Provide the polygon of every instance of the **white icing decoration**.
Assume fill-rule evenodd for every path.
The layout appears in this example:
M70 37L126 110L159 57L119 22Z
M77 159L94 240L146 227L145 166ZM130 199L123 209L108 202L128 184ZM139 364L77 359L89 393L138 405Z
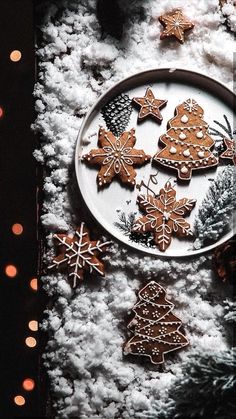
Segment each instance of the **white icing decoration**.
M182 140L186 139L186 135L182 132L179 134L179 138Z
M189 157L190 156L190 152L188 148L187 150L184 150L183 153L184 157Z
M197 138L202 139L203 137L203 132L201 131L199 131L196 135Z
M185 166L183 166L180 171L182 172L180 173L187 174L188 172L188 168Z
M189 117L188 119L187 115L184 114L181 118L181 122L183 123L187 123L189 121Z
M163 215L164 219L167 221L168 221L170 217L170 213L165 211L164 210Z
M184 102L184 109L188 111L190 114L193 111L197 111L198 109L198 105L196 101L192 99L189 99Z
M170 149L170 153L172 154L176 154L177 150L176 148L172 146Z
M131 175L126 166L126 165L131 166L134 164L134 159L139 158L143 158L144 156L143 154L139 154L133 155L130 154L133 149L132 147L126 145L131 137L128 136L125 144L121 144L120 138L115 138L114 144L110 139L109 136L105 134L105 138L109 144L109 145L102 147L103 153L98 153L95 155L90 156L93 157L104 157L102 164L104 166L108 166L106 171L103 176L105 177L110 175L109 171L112 167L115 173L115 174L119 174L122 168L128 177Z
M204 156L204 152L203 151L199 151L198 154L199 158L203 158Z

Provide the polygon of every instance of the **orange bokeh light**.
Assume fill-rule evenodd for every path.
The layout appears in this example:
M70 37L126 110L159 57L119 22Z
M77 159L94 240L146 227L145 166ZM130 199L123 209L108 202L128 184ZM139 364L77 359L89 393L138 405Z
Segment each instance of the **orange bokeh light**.
M5 273L8 277L13 278L17 275L17 268L13 265L7 265L5 268Z
M0 106L0 118L2 118L4 114L3 108Z
M32 391L35 387L35 382L34 380L30 378L26 378L26 380L25 378L22 384L23 389L27 391Z
M37 342L35 338L30 336L25 339L25 343L28 347L33 348L37 345Z
M21 60L22 55L20 51L18 50L13 50L10 54L10 60L14 62L17 62Z
M33 291L37 291L38 289L38 282L37 278L32 278L30 282L30 286Z
M34 320L30 320L32 321L29 321L28 326L31 331L38 331L38 321Z
M12 230L13 234L17 235L21 235L23 231L23 226L21 224L17 223L16 223L12 225Z
M25 403L25 398L23 396L19 395L18 395L14 397L14 401L16 405L21 406L23 406Z

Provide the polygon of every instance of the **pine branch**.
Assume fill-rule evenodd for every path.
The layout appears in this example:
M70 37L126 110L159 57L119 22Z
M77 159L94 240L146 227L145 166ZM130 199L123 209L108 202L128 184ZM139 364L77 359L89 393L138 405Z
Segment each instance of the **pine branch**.
M194 244L194 248L200 248L204 245L215 241L224 233L229 230L231 225L233 212L235 205L234 195L235 191L235 184L234 166L227 166L217 177L212 183L203 201L198 214L195 220L195 225L194 225L197 238Z
M231 350L225 351L215 355L206 355L200 356L199 353L194 354L183 366L183 376L175 381L169 392L168 398L163 402L158 399L153 404L151 410L139 414L138 417L152 419L187 419L185 418L198 419L212 418L221 419L233 419L236 415L235 389L236 381L235 369L236 365L236 348L232 348Z
M115 226L126 235L130 235L135 219L135 213L130 213L126 216L125 212L121 212L118 216L118 217L120 221L114 223Z
M214 119L214 123L218 125L221 129L222 128L223 131L230 136L231 129L230 128L230 132L227 127L226 127L221 123L215 120Z

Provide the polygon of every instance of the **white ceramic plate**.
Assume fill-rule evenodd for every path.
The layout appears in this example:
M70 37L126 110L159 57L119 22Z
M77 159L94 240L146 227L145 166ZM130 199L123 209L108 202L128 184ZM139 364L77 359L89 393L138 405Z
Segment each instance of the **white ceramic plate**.
M233 124L233 93L222 84L204 75L180 69L158 69L139 73L120 82L100 97L87 115L82 126L78 136L75 157L75 164L78 183L83 198L88 208L96 220L110 233L117 239L134 248L150 254L171 257L179 257L197 254L208 251L230 238L233 234L233 229L210 246L195 250L192 241L174 237L168 249L163 253L155 246L149 247L145 244L131 240L130 236L123 231L117 226L123 213L127 219L130 213L136 213L137 219L141 214L136 202L141 184L141 193L147 194L148 190L143 184L148 185L156 194L168 179L175 187L178 199L183 197L197 199L196 205L190 216L185 219L193 226L198 210L211 182L224 167L221 165L216 168L194 172L190 182L176 184L176 176L175 171L169 171L164 167L151 163L136 169L137 174L135 190L130 190L115 179L106 189L98 190L96 179L98 169L81 162L81 156L93 148L97 148L98 132L99 126L107 127L101 113L103 106L121 93L127 93L131 99L136 96L144 96L147 86L151 87L156 97L160 99L168 99L168 105L161 110L163 120L161 126L148 117L141 123L137 124L138 109L134 107L127 130L134 127L136 131L136 143L135 148L142 149L152 156L161 149L158 143L159 136L166 132L168 121L173 117L176 106L189 98L193 98L204 110L204 119L211 127L220 128L214 124L214 120L224 123L223 115L226 115L230 123ZM229 164L226 159L224 164Z

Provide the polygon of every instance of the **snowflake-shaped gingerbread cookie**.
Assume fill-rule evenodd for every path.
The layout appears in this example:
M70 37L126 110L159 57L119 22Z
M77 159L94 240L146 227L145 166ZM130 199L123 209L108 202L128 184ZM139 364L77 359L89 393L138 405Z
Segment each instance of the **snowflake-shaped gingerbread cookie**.
M146 214L135 221L132 231L144 234L148 232L152 232L154 237L154 242L163 253L168 247L170 245L173 234L180 237L185 237L193 235L189 225L184 218L187 215L191 212L197 200L183 198L178 201L176 199L176 192L171 185L168 181L160 191L159 197L155 198L150 195L138 195L138 202L139 206Z
M78 282L83 280L85 271L89 271L91 273L97 273L102 276L104 276L104 264L98 259L98 255L104 253L111 242L101 242L100 240L90 241L89 232L84 223L82 222L79 228L78 227L73 235L61 234L55 234L54 237L55 243L59 250L59 254L53 259L52 264L49 269L57 268L58 269L67 270L69 278L73 288L75 288Z
M136 171L134 170L134 166L142 165L148 162L151 158L151 156L144 154L146 153L142 150L133 149L136 141L134 129L122 133L120 137L114 136L112 132L106 131L102 128L99 129L98 149L92 149L89 153L82 156L82 160L91 165L98 165L100 168L97 178L98 186L101 187L110 184L114 177L118 177L122 182L132 187L135 185Z

